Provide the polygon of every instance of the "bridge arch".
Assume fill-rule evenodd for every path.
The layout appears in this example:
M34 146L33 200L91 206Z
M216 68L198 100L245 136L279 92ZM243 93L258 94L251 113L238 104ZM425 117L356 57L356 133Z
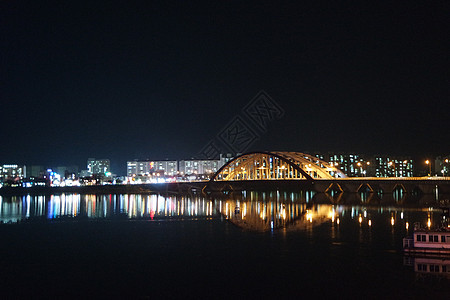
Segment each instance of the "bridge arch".
M310 155L298 152L250 152L238 156L221 167L214 175L210 181L231 181L254 180L277 180L300 179L310 181L317 179L324 179L341 178L346 177L340 170L324 161Z

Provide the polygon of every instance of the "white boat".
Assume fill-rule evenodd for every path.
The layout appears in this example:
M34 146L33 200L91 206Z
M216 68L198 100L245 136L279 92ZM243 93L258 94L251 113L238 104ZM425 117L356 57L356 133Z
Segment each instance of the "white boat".
M403 248L405 253L413 255L417 254L436 255L450 255L450 227L445 227L433 230L425 228L420 228L417 224L415 226L412 238L403 238Z

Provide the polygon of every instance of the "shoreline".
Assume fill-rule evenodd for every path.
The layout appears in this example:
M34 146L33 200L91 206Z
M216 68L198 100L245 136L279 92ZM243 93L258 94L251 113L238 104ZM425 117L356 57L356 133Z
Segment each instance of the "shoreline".
M0 188L0 196L8 196L37 195L44 195L68 193L89 194L124 194L147 193L157 193L161 192L182 193L197 191L201 191L206 186L207 182L197 182L193 183L188 182L184 183L162 183L148 184L104 185L82 186L61 187L39 186L31 187L27 188L23 187L6 187Z

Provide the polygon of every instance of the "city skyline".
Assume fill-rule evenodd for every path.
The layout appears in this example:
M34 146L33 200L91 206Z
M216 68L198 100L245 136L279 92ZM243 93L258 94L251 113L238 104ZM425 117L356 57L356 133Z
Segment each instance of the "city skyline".
M83 165L52 165L30 164L4 163L0 161L0 182L2 177L2 166L7 175L12 170L17 170L20 178L39 177L51 171L64 177L70 178L74 175L81 178L99 174L116 177L136 175L147 175L164 171L161 175L167 176L197 174L211 174L230 161L253 153L299 153L306 156L315 157L337 167L346 175L350 177L397 177L430 176L448 176L450 154L433 157L422 156L415 157L399 155L347 152L300 152L290 151L286 152L272 151L251 151L234 155L229 154L220 154L220 157L212 158L151 159L137 159L127 160L126 164L118 170L114 169L111 162L108 158L88 158L84 169Z
M114 170L125 170L126 161L132 159L182 159L199 155L210 141L223 140L222 132L238 118L255 133L244 147L247 151L270 149L278 151L384 153L424 158L447 154L450 148L450 137L446 125L448 114L445 104L450 95L448 87L450 69L448 31L449 4L414 1L405 5L398 3L347 4L253 3L163 3L79 2L73 3L18 1L6 1L0 4L0 25L5 38L0 41L2 116L0 162L5 163L82 166L88 157L108 157ZM246 108L262 89L282 112L261 128L245 120Z

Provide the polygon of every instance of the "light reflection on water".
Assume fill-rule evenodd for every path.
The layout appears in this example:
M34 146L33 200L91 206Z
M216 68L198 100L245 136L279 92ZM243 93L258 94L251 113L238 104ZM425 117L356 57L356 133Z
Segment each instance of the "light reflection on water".
M303 202L283 201L263 201L227 199L229 200L219 201L218 209L223 216L234 224L244 229L260 231L265 231L283 228L289 230L298 230L307 229L327 222L337 226L344 220L350 221L360 226L369 228L380 225L389 225L393 228L397 228L401 227L407 231L413 228L413 223L420 222L422 226L435 227L439 227L442 222L442 210L429 207L410 208L398 206L376 206L354 205L312 204Z
M121 216L129 218L161 219L174 218L202 218L223 217L239 227L250 230L263 231L273 230L281 228L291 230L303 229L329 222L338 225L345 218L349 218L362 226L376 226L380 222L379 217L383 218L382 222L395 226L401 226L407 230L415 222L430 226L438 226L441 220L440 210L426 207L408 208L390 203L386 204L371 205L360 201L355 204L331 204L308 192L303 191L297 192L256 192L244 191L239 193L217 197L206 197L198 195L178 195L138 194L92 195L67 194L44 196L22 196L0 197L0 221L4 223L13 223L27 219L43 218L48 220L64 217L108 218L116 216Z
M213 207L213 201L199 197L171 196L131 194L109 195L91 195L69 194L61 194L63 195L39 196L24 196L0 197L0 221L4 223L13 223L27 219L40 218L53 219L63 217L72 217L107 218L119 215L125 215L129 218L145 218L152 219L157 218L180 217L210 217L217 213Z
M402 238L411 233L416 221L425 226L434 227L439 225L442 219L442 210L422 205L410 206L378 203L377 205L361 201L356 204L327 202L311 193L305 192L245 192L226 195L205 197L197 195L122 194L112 195L91 195L67 194L44 196L24 196L0 197L0 222L5 223L14 223L24 220L77 220L77 218L100 219L107 219L119 216L123 219L164 220L176 219L181 221L185 220L200 219L208 221L221 220L237 225L238 231L248 237L248 232L269 232L270 234L255 234L259 237L276 236L287 236L292 240L300 240L314 242L326 240L326 244L333 249L332 253L340 253L344 250L357 252L360 259L372 259L368 253L384 253L381 264L387 253L401 253ZM433 275L437 275L436 268L442 273L444 267L450 269L449 260L433 261L415 260L409 257L403 264L419 276L428 275L433 265ZM279 237L277 241L283 244Z

